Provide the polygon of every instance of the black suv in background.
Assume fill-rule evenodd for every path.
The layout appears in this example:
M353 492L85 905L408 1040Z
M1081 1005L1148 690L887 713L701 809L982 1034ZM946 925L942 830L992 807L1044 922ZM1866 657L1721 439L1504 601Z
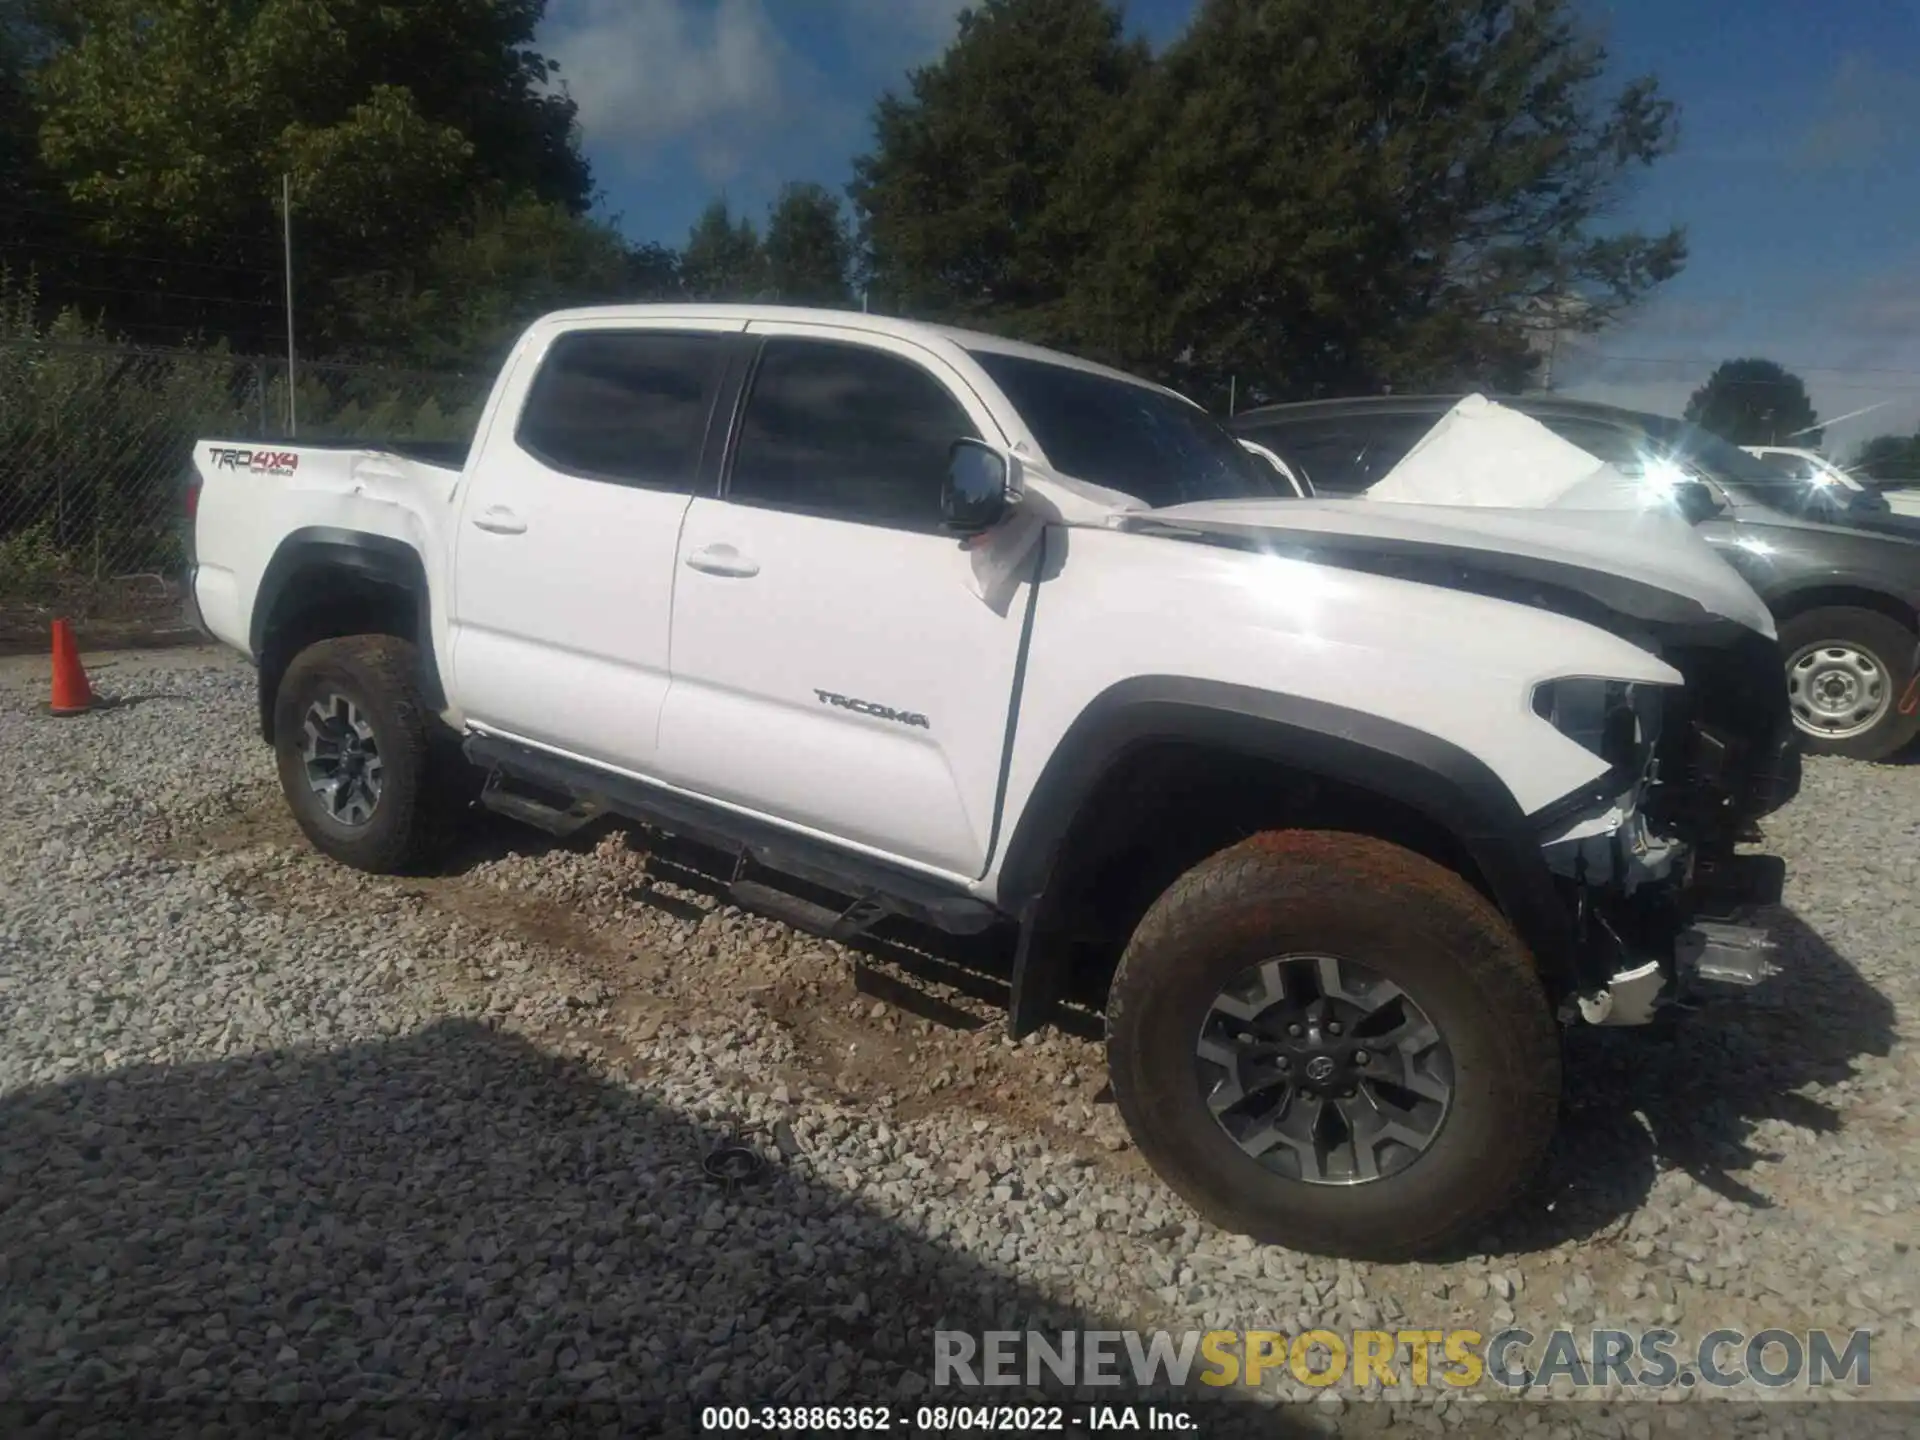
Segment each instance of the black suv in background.
M1717 436L1681 421L1552 396L1500 397L1499 402L1536 419L1568 441L1632 475L1655 463L1673 465L1694 482L1696 527L1770 606L1779 627L1794 718L1811 751L1878 760L1904 747L1920 730L1920 519L1836 497L1766 465ZM1240 413L1229 422L1240 437L1272 451L1318 496L1355 496L1385 476L1461 396L1380 396L1268 406Z

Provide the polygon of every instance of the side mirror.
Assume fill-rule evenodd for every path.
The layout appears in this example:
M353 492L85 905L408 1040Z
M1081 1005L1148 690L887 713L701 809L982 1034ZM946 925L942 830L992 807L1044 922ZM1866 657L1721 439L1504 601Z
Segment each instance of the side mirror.
M951 533L966 536L978 535L1001 523L1017 496L1012 459L996 447L975 439L961 439L953 443L941 498L944 527Z
M1721 508L1707 485L1699 480L1688 479L1675 482L1672 492L1677 509L1689 524L1698 524L1719 514Z

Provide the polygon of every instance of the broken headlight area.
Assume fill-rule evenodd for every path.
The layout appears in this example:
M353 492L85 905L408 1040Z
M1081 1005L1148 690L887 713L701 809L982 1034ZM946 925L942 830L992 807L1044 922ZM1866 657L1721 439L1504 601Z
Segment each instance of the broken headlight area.
M1616 787L1647 780L1660 735L1665 687L1583 677L1549 680L1534 687L1531 699L1533 711L1568 738L1608 764L1608 783Z
M1542 843L1542 855L1569 895L1584 987L1568 1000L1564 1016L1607 1025L1645 1025L1663 1008L1686 1007L1704 985L1756 986L1774 973L1766 930L1746 920L1753 908L1779 901L1783 867L1772 857L1702 851L1643 804L1653 786L1646 778L1636 778L1612 798L1556 823Z

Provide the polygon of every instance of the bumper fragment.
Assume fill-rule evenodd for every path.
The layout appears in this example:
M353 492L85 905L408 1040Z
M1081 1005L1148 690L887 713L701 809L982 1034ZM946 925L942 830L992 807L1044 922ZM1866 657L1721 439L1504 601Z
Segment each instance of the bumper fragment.
M1777 947L1763 927L1702 920L1683 929L1676 942L1676 959L1683 979L1750 988L1770 979L1781 970L1769 957Z

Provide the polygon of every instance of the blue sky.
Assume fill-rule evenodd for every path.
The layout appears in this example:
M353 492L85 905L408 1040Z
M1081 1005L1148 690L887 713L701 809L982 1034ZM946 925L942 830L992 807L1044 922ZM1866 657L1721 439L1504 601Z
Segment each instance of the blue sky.
M1875 405L1876 410L1830 430L1827 448L1843 455L1872 433L1920 428L1920 0L1741 0L1580 0L1606 36L1620 77L1652 71L1682 108L1682 148L1639 181L1617 210L1620 224L1688 226L1692 255L1685 272L1631 317L1564 350L1556 376L1569 391L1676 413L1718 358L1763 353L1802 373L1824 418ZM553 0L542 40L580 104L585 141L609 211L632 237L676 242L715 193L758 217L783 180L845 184L850 157L866 147L872 100L946 45L962 0ZM1132 24L1158 43L1179 33L1193 0L1130 0Z

